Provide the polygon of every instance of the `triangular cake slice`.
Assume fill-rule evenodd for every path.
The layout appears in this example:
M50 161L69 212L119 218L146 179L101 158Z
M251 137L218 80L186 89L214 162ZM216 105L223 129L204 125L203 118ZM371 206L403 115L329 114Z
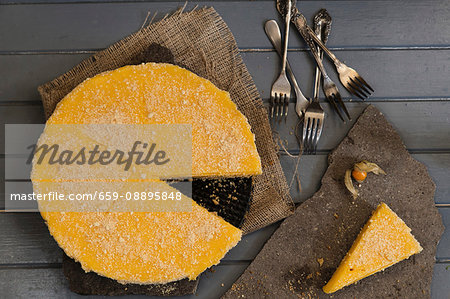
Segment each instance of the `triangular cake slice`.
M342 261L330 280L323 288L324 293L332 293L342 288L389 267L403 260L408 258L412 255L420 252L422 248L419 243L411 233L411 229L407 226L403 220L384 203L381 203L374 212L372 216L365 225L347 254Z

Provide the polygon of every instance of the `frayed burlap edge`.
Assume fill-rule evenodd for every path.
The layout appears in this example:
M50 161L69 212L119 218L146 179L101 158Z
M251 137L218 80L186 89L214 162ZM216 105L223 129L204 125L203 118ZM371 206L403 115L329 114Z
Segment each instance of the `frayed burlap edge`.
M171 50L175 58L176 64L184 66L198 75L208 79L221 89L228 91L241 112L246 116L256 137L256 143L263 167L263 174L254 178L252 198L252 202L242 228L245 234L251 232L283 219L293 213L294 205L289 193L289 189L276 152L266 110L254 83L239 53L237 45L233 35L224 21L213 8L200 8L185 13L182 9L156 23L151 24L88 58L69 71L50 82L39 86L38 90L42 98L45 114L47 119L56 107L58 102L74 88L86 79L105 71L111 70L124 66L130 58L136 56L152 43L157 43Z

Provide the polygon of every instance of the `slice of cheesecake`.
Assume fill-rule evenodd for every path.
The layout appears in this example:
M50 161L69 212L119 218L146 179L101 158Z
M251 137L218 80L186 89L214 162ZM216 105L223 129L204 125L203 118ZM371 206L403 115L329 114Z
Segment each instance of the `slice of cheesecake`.
M412 255L420 252L422 248L419 243L411 233L411 229L407 226L403 220L384 203L381 203L374 212L372 216L365 225L347 254L329 281L323 288L324 293L332 293L337 291L344 287L356 282L366 277L383 270L403 260L408 258Z

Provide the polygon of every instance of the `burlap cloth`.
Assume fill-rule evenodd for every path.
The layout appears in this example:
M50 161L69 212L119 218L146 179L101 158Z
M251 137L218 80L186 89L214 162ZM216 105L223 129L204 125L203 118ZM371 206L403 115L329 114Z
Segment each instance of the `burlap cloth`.
M66 73L51 81L42 85L38 89L44 106L44 110L47 118L51 115L59 101L74 88L83 81L99 73L121 67L155 43L168 48L173 54L175 64L184 66L198 75L208 79L218 87L229 92L238 109L246 116L256 137L256 144L262 162L263 174L253 179L253 189L251 206L247 214L242 227L245 234L266 226L284 218L293 213L294 205L289 193L289 189L278 159L266 110L252 79L238 52L238 48L235 40L227 25L213 8L202 8L187 12L180 10L158 22L151 24L146 27L88 58Z

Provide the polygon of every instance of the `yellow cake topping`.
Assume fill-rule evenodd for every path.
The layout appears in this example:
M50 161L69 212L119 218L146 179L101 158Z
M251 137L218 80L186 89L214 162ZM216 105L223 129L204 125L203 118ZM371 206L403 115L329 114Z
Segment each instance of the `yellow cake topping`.
M194 279L209 267L218 263L223 257L241 238L241 231L205 209L192 202L192 212L164 212L160 213L130 212L41 212L42 216L46 221L51 234L65 253L80 263L85 271L93 271L103 276L125 283L136 283L140 284L163 283L179 280L185 278Z
M323 288L324 293L332 293L342 288L358 281L377 272L381 271L403 260L408 258L412 255L420 252L422 248L419 243L411 233L411 229L384 203L381 203L374 212L372 216L365 225L350 249L328 283Z
M128 66L100 74L83 82L60 102L46 124L192 124L192 177L227 177L256 175L262 172L260 159L255 146L255 138L246 119L231 100L228 93L217 88L210 82L182 68L168 64L147 63L135 66ZM207 268L218 263L223 256L241 239L242 231L200 206L188 198L184 199L192 202L192 210L188 212L85 212L41 211L51 234L66 254L82 264L83 270L92 271L124 283L165 283L185 278L194 279ZM42 173L33 160L33 183L35 190L48 190L52 179L38 179ZM99 178L98 187L107 182ZM52 186L54 192L62 186Z
M51 124L106 124L110 123L125 124L192 124L192 177L225 177L258 175L262 173L261 162L255 144L255 138L245 116L239 111L227 92L221 90L209 81L183 68L169 64L146 63L139 65L127 66L100 74L81 83L61 101L48 121Z

